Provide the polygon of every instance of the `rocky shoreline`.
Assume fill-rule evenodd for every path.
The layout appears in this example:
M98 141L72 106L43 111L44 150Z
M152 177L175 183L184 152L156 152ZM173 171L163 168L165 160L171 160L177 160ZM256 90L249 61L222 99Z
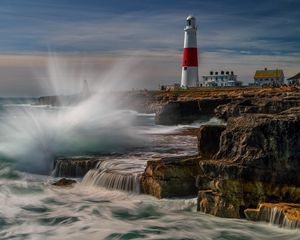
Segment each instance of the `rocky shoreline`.
M140 182L141 193L153 195L158 198L164 198L198 196L198 210L216 216L230 218L246 218L251 220L271 222L284 227L299 228L300 216L299 212L300 196L300 155L298 149L300 149L300 91L296 89L242 89L238 90L190 92L146 94L144 100L134 106L135 110L143 109L147 112L156 112L156 124L169 125L184 124L213 117L224 120L225 125L203 126L191 133L198 136L198 155L191 156L171 157L148 161ZM83 172L94 167L84 163ZM281 209L274 218L274 208ZM290 212L294 212L291 218Z
M194 195L198 190L198 210L210 214L221 217L240 218L246 218L246 209L259 207L262 202L279 203L300 203L300 155L298 151L300 147L300 94L296 92L279 92L275 93L243 95L232 99L227 103L221 105L218 99L215 105L211 104L214 109L214 115L226 121L226 126L203 126L198 133L198 143L199 155L179 158L162 159L158 161L148 162L145 172L142 178L142 188L145 193L153 195L159 198L166 197L177 197ZM271 221L282 226L299 227L299 215L289 221L289 225L282 222L285 218L280 215L281 220ZM293 208L300 205L289 205ZM195 117L199 114L197 110Z

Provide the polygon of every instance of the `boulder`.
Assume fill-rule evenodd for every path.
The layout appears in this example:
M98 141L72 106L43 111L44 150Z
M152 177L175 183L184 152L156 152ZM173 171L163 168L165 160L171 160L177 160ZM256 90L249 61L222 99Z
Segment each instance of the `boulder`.
M52 184L52 185L61 187L65 187L69 186L68 187L73 185L73 184L77 183L75 180L63 178L53 183Z
M197 188L195 184L196 177L200 170L199 165L199 160L197 155L192 157L175 157L163 158L159 160L149 161L148 160L146 168L141 178L141 192L143 193L152 195L158 198L176 197L191 196L196 196L197 192Z

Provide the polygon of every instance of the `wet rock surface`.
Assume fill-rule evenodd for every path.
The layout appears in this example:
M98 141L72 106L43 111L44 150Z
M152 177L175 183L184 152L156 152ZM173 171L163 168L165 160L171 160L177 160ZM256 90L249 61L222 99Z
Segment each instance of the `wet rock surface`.
M51 184L54 186L63 187L67 187L71 186L76 183L78 182L74 181L76 180L63 178Z
M247 219L249 220L256 221L262 221L271 223L282 227L291 229L300 228L300 204L284 203L260 203L258 208L256 209L247 209L244 211Z
M141 192L143 193L150 194L158 198L176 197L189 196L194 196L197 192L197 188L195 184L196 177L199 170L198 157L171 157L169 158L162 158L161 160L153 161L148 161L145 171L141 178Z

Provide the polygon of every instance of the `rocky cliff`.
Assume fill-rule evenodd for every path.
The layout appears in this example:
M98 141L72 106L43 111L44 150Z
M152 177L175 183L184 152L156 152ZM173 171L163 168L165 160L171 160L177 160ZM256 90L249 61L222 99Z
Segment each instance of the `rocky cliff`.
M228 217L243 217L243 210L250 207L257 206L259 202L300 202L300 177L299 173L300 165L300 156L298 152L300 145L300 133L298 130L300 126L300 117L299 113L285 113L276 115L258 114L245 115L235 118L230 118L225 129L220 136L220 140L219 151L213 156L213 160L204 160L200 161L200 165L203 172L199 176L198 180L199 192L199 210L219 216Z
M300 203L300 157L298 149L300 149L300 108L292 108L277 114L242 114L237 117L229 117L226 126L205 126L200 129L198 138L199 146L199 156L186 157L149 162L142 179L142 187L144 191L157 197L168 197L194 195L198 190L198 210L221 217L245 218L244 209L256 207L262 202L289 202Z
M244 94L239 97L234 99L228 104L221 105L216 108L215 111L216 116L224 120L228 120L231 117L236 117L246 113L257 113L276 114L291 108L300 106L300 94L297 92L287 92L279 93L281 92L274 94L254 94L250 95L248 94Z
M232 99L227 97L218 97L216 98L206 98L197 100L185 101L174 101L168 102L162 105L160 109L156 111L156 115L155 120L156 124L167 125L188 124L198 120L207 120L215 115L215 110L218 106L226 104L232 101Z
M239 89L235 91L231 90L215 91L197 91L188 95L188 93L180 92L176 95L167 97L160 96L160 99L165 100L160 102L160 107L156 109L156 123L163 125L174 125L191 123L198 120L206 120L211 117L215 116L226 121L231 117L236 117L246 113L258 113L275 114L293 107L297 107L300 106L300 92L296 89L290 89L285 91L282 89L256 89L247 88L243 89Z

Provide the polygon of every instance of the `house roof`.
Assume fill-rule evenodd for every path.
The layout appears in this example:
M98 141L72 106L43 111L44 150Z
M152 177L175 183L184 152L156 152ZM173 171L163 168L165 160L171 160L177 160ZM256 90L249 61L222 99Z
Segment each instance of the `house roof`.
M292 77L286 80L296 80L300 79L300 71L299 73Z
M254 78L279 78L283 76L284 76L283 71L284 70L278 69L274 70L257 70L255 74Z

